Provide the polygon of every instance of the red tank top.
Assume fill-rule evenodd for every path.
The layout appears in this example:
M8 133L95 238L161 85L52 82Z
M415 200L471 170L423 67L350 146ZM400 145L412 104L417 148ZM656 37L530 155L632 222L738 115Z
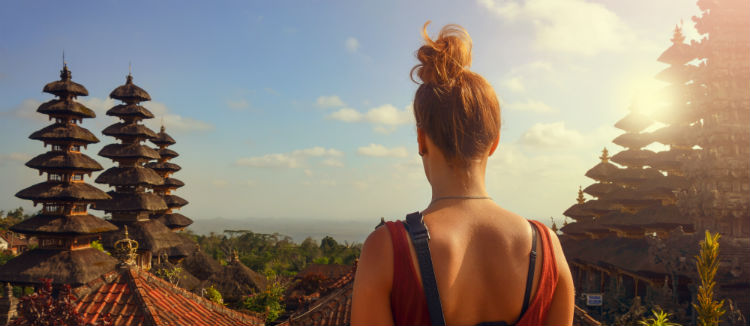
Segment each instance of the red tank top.
M391 309L395 325L430 325L430 319L425 295L413 264L409 247L409 236L401 221L395 222L385 222L391 236L393 247L394 261L393 280L391 292ZM542 256L541 271L537 289L533 295L528 308L524 315L517 321L515 325L541 325L545 320L557 285L558 275L556 263L549 233L544 225L537 221L530 221L537 229L541 239L541 248Z

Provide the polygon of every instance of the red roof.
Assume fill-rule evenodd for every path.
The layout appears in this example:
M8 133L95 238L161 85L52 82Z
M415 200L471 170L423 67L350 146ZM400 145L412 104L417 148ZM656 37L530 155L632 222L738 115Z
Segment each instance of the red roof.
M74 290L79 298L76 308L83 318L86 324L94 324L104 316L108 314L112 320L112 325L264 325L262 319L229 309L169 283L148 272L133 267L121 269L108 273L84 286Z

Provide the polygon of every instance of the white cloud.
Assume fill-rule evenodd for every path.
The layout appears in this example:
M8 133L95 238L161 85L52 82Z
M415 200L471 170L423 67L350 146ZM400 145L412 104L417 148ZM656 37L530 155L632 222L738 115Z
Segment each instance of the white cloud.
M327 158L329 159L344 156L343 152L335 149L326 149L322 147L313 147L311 148L297 150L287 153L273 153L255 157L241 158L236 161L236 165L265 168L298 168L306 166L309 158Z
M339 160L334 158L331 158L321 161L322 166L323 165L333 167L343 167L344 165L344 163Z
M359 40L353 37L348 37L345 41L345 46L347 51L351 53L356 53L360 46Z
M513 77L508 79L507 79L503 82L503 86L512 91L513 92L521 92L525 91L525 87L523 82L522 82L521 78L517 77Z
M38 121L48 121L48 117L45 115L36 112L37 108L44 102L34 99L26 99L17 106L8 111L4 112L0 116L8 115L13 117L20 118L28 119Z
M7 162L11 162L24 163L32 158L32 156L28 154L24 153L19 153L13 152L15 153L4 154L0 154L0 165L4 165Z
M532 23L535 31L535 44L540 50L582 55L594 55L607 51L616 51L628 49L637 39L632 29L628 26L613 12L607 9L604 5L583 0L529 0L522 2L515 0L508 1L486 0L477 0L480 5L509 22L523 21Z
M543 102L536 100L531 99L527 99L526 101L513 102L502 105L503 108L512 110L521 111L525 111L541 113L552 113L557 112L557 109L551 107Z
M326 118L351 123L365 121L374 125L374 131L382 133L388 133L393 132L398 126L414 122L412 105L406 106L402 111L390 104L386 104L381 106L373 108L364 113L358 111L350 108L343 108L328 115Z
M343 108L330 114L327 118L347 122L358 122L362 120L364 116L359 112L353 109L349 108Z
M317 106L323 108L336 107L340 107L345 105L343 101L341 100L339 96L335 95L331 95L329 96L321 96L317 98L316 103Z
M549 123L537 123L522 134L519 140L520 144L533 147L544 148L569 148L572 146L578 146L584 143L584 136L578 131L569 129L565 127L564 121Z
M408 157L408 152L405 147L401 147L387 148L382 145L371 143L369 146L363 147L358 148L357 153L364 156L379 157Z
M230 109L238 111L247 109L250 107L250 103L246 100L244 99L240 99L238 100L227 100L226 103L227 105Z

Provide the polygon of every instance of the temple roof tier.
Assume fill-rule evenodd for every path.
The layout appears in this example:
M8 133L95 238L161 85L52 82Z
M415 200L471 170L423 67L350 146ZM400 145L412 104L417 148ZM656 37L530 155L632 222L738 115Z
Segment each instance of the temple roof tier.
M190 203L186 200L178 196L174 195L163 195L164 200L169 208L177 208L182 207Z
M650 126L654 122L645 115L636 111L631 111L629 114L615 123L615 127L624 131L629 132L635 133L640 132Z
M37 112L44 114L58 116L73 116L78 119L89 118L95 118L96 116L95 112L82 104L72 100L64 99L54 99L42 104L38 107Z
M602 217L597 221L602 225L614 227L633 227L642 229L645 231L653 232L657 230L665 232L681 226L685 232L693 232L693 224L691 220L679 211L677 207L673 205L664 206L660 205L655 205L644 209L635 214L631 214L623 212L614 212Z
M234 256L222 269L219 273L213 275L209 278L209 282L216 285L217 290L222 293L225 300L235 302L240 301L248 293L252 293L265 290L266 280L264 276L254 271L243 264Z
M646 168L642 169L638 168L629 168L625 169L619 169L612 177L612 181L621 183L625 185L637 185L643 182L643 180L654 178L660 178L664 176L663 174L656 169L652 168Z
M170 172L176 172L182 169L181 168L180 166L176 164L168 162L150 162L145 164L145 167L152 169L158 172L163 172L161 171Z
M74 235L93 234L117 230L116 226L102 219L87 213L86 215L61 216L45 215L37 215L31 218L25 220L11 227L12 231L24 234L40 235L43 234L69 234Z
M692 71L688 66L680 65L673 65L666 68L657 74L656 74L655 78L662 81L669 83L678 84L683 84L692 79Z
M609 229L601 225L596 221L584 221L580 222L570 223L560 229L564 234L568 235L589 237L598 235L601 236L606 235L610 233Z
M595 197L602 197L615 191L622 188L622 187L616 184L610 183L595 183L582 190L586 193Z
M193 220L181 214L177 213L168 213L162 214L153 219L162 223L171 229L182 228L186 227L193 224Z
M51 151L37 156L28 161L25 165L31 168L43 171L55 171L80 172L89 173L93 171L98 171L103 169L101 165L93 159L83 153L73 152Z
M686 103L675 102L661 107L650 116L655 120L665 124L689 124L700 119L700 112L691 105Z
M136 85L132 81L132 75L128 75L126 78L126 84L120 86L115 89L110 93L109 97L115 99L120 100L129 104L145 101L150 101L151 99L150 95L144 90Z
M587 220L591 220L597 215L583 208L583 204L574 204L563 213L563 215L571 218L577 221Z
M645 207L661 203L659 199L649 197L639 188L635 189L631 188L622 188L613 192L608 195L608 199L620 205L627 207Z
M622 169L611 163L607 162L601 162L590 169L586 172L585 176L595 180L604 182L611 181L613 176L617 175Z
M165 132L165 130L164 126L162 126L159 133L157 137L151 139L151 142L159 146L167 146L175 144L176 142L172 137Z
M33 185L16 193L16 197L23 199L31 200L35 202L74 202L78 201L85 202L90 202L101 201L110 199L110 196L105 193L100 189L88 184L80 182L67 183L61 182L54 182L48 181Z
M72 75L69 69L68 71L67 65L63 65L63 70L60 71L60 80L48 83L44 86L43 91L44 92L55 95L55 96L64 97L67 95L80 96L87 96L88 92L86 88L82 85L71 81Z
M605 214L611 211L617 210L616 204L609 200L597 199L587 201L583 204L581 204L581 209L582 209L598 216Z
M147 108L136 104L121 104L113 107L106 112L106 115L120 117L137 117L143 119L150 119L155 117Z
M694 144L695 128L688 125L676 124L672 124L656 130L652 132L652 136L653 140L665 145L670 145L687 146L692 147Z
M679 26L675 26L675 28L672 40L673 44L658 57L657 61L668 64L677 64L682 65L696 58L696 55L689 45L684 43L685 39Z
M179 188L184 186L185 184L181 180L174 178L165 178L164 181L164 185L165 187L174 188Z
M681 171L684 165L684 161L688 159L688 155L690 154L690 150L670 149L672 150L657 152L654 157L649 164L652 167L664 171Z
M42 141L46 143L54 141L66 141L84 144L90 144L99 142L98 138L88 130L77 125L78 124L66 123L55 123L33 133L29 137L30 139Z
M102 173L96 178L95 183L106 184L112 186L154 186L164 184L164 179L153 170L139 166L131 166L127 167L113 167L108 169Z
M654 142L653 137L648 133L625 133L615 138L612 142L616 144L626 148L641 148L646 146Z
M158 152L162 159L172 159L178 157L179 155L178 153L170 149L166 148L161 148L163 149L158 149Z
M653 151L646 149L635 149L631 148L620 152L612 156L611 160L614 162L627 167L641 167L648 164L654 157L656 155Z
M108 144L101 149L98 155L115 160L122 159L159 159L159 153L147 146L137 143L132 144Z
M68 284L74 287L82 285L97 278L102 274L112 271L115 267L117 260L100 250L93 248L88 248L77 250L69 250L35 249L27 252L7 262L0 270L0 280L19 285L31 285L39 283L41 278L51 278L53 284L60 285Z
M162 197L156 194L149 192L129 193L110 191L108 193L112 199L96 203L93 208L97 210L103 210L106 212L126 212L149 211L157 211L166 210L167 206Z
M156 133L144 125L136 123L126 123L120 122L109 126L102 131L102 134L113 137L118 138L129 137L141 139L150 139L156 137Z
M112 223L120 226L127 225L130 239L131 238L139 243L139 250L147 250L151 251L153 255L160 255L164 253L169 253L168 250L173 247L180 252L179 257L186 257L196 250L195 243L188 243L179 235L160 222L153 220L149 220L133 222L123 222L112 220ZM122 238L122 232L121 230L102 233L102 243L105 248L113 248L114 243Z

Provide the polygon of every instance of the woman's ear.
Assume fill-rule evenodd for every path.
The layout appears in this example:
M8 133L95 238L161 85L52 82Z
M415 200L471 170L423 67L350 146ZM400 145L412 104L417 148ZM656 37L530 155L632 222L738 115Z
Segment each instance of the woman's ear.
M498 136L493 143L490 149L489 153L488 157L489 156L493 155L494 152L497 148L499 144L500 137L499 133Z
M419 155L422 156L427 153L426 134L423 129L418 127L417 130L417 135L418 147Z

